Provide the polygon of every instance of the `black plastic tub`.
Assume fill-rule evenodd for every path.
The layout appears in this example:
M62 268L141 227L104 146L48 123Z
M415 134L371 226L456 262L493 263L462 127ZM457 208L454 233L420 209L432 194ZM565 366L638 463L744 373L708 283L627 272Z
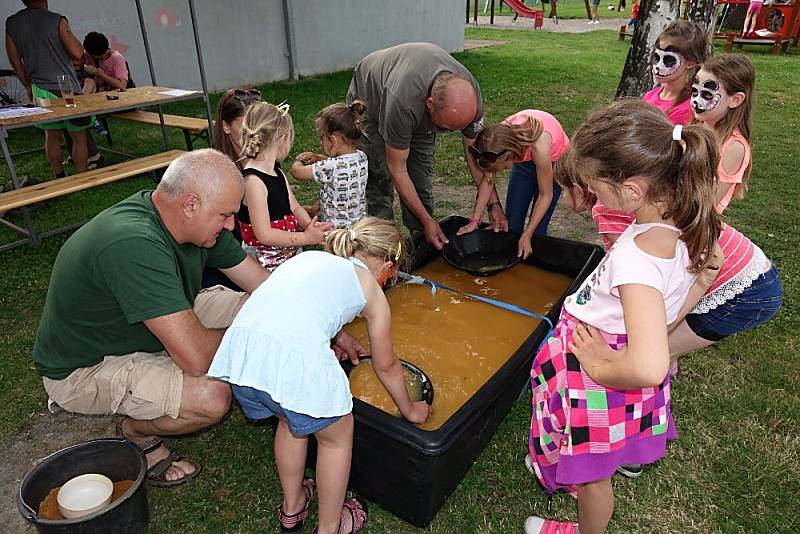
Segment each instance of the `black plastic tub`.
M27 473L22 482L17 497L17 505L22 516L36 527L39 532L49 534L86 534L105 533L134 534L144 532L148 524L148 505L144 480L146 472L146 459L139 449L123 439L108 438L93 440L68 447L46 457ZM127 491L109 506L87 516L72 519L50 520L39 518L37 514L40 505L52 488L60 486L72 478L87 473L99 473L109 477L112 481L133 480L134 484Z
M386 509L398 517L418 527L427 526L459 483L492 436L528 381L534 352L547 333L548 326L541 322L504 365L447 421L437 430L426 431L354 398L355 425L351 477L351 485L356 492ZM544 236L534 236L533 253L524 263L570 276L573 281L547 315L555 325L564 298L573 292L598 264L605 253L599 246ZM421 268L440 254L418 234L413 237L414 269ZM453 216L442 220L440 224L446 235L453 235L468 219Z

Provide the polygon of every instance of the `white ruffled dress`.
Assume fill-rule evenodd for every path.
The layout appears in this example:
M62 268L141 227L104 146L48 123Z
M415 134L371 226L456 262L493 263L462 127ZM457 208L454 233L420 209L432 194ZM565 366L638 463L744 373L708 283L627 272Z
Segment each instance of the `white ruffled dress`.
M330 345L331 339L361 312L366 301L352 261L325 252L309 251L300 254L280 265L246 302L226 332L207 374L237 385L250 387L266 392L285 409L318 418L342 416L352 412L352 399L348 379Z

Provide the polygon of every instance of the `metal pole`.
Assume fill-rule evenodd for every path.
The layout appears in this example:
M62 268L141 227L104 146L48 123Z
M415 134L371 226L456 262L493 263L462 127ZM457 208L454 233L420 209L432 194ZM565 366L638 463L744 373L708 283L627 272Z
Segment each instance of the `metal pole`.
M293 12L291 5L291 0L283 0L284 23L288 53L289 73L290 79L294 80L299 79L296 56L296 47L295 30Z
M147 33L140 0L135 0L136 2L137 12L140 24L141 31L152 84L153 86L157 86L156 78L151 55ZM158 105L158 110L163 139L165 150L169 150L169 142L166 128L164 123L162 106Z
M4 128L0 128L0 145L2 145L2 150L11 178L12 184L15 190L20 189L20 184L15 169L6 141L9 132ZM26 228L28 238L31 244L37 245L40 241L35 231L27 206L23 206L21 210ZM0 218L2 218L1 213Z
M490 20L490 24L493 25L494 24L495 4L495 0L491 0L491 5Z
M209 97L203 59L197 26L194 4L194 0L189 0L189 5L196 50L200 72L207 117L209 127L208 132L208 137L209 145L213 145L213 130L211 106Z
M466 19L465 24L469 24L470 6L470 0L467 0L466 3ZM477 3L478 0L476 0Z
M478 20L478 0L475 0L474 4L474 8L473 12L474 16L474 22L477 26Z

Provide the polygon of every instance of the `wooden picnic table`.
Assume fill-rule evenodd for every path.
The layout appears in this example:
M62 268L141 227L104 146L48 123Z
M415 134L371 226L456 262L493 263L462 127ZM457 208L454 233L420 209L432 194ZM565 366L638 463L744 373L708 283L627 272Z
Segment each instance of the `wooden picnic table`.
M7 141L10 130L96 115L124 112L142 107L155 106L204 97L202 91L186 91L164 87L144 86L121 91L116 91L74 96L76 107L67 107L63 98L48 101L45 107L49 112L10 118L0 118L0 143L14 188L19 190L19 182ZM25 228L6 220L0 212L0 223L25 236L22 240L0 246L0 252L26 243L39 244L41 237L76 227L82 223L73 224L41 234L37 233L33 225L26 204L21 209ZM132 169L143 166L134 158L132 161L116 165L113 173L103 173L103 180L84 181L82 189L129 176ZM162 120L161 124L165 147L165 154L172 154L172 159L176 157L177 151L169 151L166 131ZM50 196L59 196L78 189L62 186L58 188L59 194ZM87 173L67 177L67 180L82 180ZM171 158L159 158L159 164L167 166ZM33 203L39 200L33 195L27 202ZM9 193L1 193L0 198L0 209L3 205L2 197ZM47 188L52 181L39 184ZM14 199L15 204L19 204L20 199ZM108 96L119 97L109 100ZM148 164L152 169L153 163Z

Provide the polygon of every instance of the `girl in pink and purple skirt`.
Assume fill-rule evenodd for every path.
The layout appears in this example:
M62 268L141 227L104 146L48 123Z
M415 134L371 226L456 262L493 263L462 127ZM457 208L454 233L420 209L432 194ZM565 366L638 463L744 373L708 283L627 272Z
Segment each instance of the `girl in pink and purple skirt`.
M524 523L527 534L558 532L590 534L604 532L613 512L614 500L611 478L621 463L652 463L665 455L667 440L677 437L670 409L668 325L678 317L699 272L705 268L720 230L720 218L714 209L715 169L718 158L717 142L712 132L700 126L673 126L662 112L640 101L622 100L592 114L573 136L570 166L605 206L636 213L636 218L577 292L566 299L556 329L534 358L531 375L533 405L529 447L533 467L541 483L550 494L562 488L577 496L579 523L564 523L531 515ZM585 325L595 327L613 350L627 344L624 359L592 361L591 368L584 367L574 354L573 338L589 334Z

